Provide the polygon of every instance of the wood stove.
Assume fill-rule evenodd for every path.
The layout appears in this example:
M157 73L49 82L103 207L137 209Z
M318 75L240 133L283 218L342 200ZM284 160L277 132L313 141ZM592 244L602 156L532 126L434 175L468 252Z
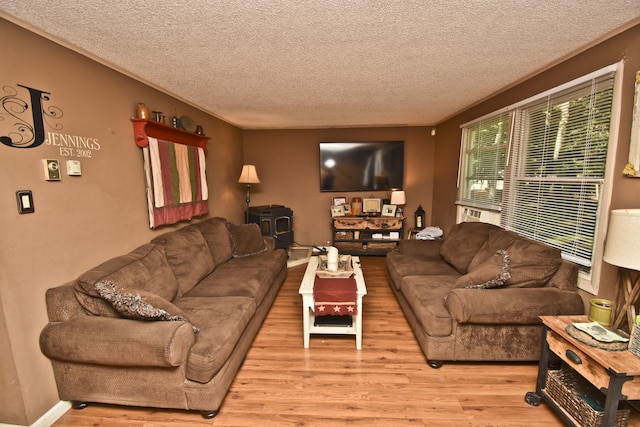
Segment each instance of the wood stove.
M249 207L248 222L258 224L263 236L270 236L274 238L276 248L283 248L288 251L294 241L293 228L293 211L285 206L279 205L265 205L263 206Z

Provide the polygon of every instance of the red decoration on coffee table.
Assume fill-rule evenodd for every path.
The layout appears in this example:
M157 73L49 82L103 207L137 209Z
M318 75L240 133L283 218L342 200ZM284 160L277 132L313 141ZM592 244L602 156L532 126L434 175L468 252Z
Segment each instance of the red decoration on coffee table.
M315 316L335 315L349 315L353 316L357 315L357 289L356 282L354 277L346 278L322 278L316 277L314 284L314 312Z

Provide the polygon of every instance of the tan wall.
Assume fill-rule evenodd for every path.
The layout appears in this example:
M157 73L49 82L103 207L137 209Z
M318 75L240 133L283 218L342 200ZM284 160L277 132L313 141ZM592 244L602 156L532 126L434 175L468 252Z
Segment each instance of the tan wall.
M388 198L387 192L357 192L352 193L320 192L319 151L319 141L405 140L405 188L407 200L406 211L408 226L413 227L413 214L420 203L427 213L427 225L431 220L433 180L435 138L431 136L431 127L402 127L394 128L288 130L244 130L243 141L246 163L255 163L261 183L251 187L251 206L274 204L284 205L294 210L294 237L296 242L302 245L325 245L331 239L330 224L330 207L333 197L346 196L350 201L353 196Z
M0 51L2 55L1 88L9 87L19 91L18 97L28 101L28 93L17 84L50 92L48 105L59 107L64 114L60 119L46 122L44 130L98 139L100 150L92 150L91 158L82 158L82 177L69 177L63 172L61 182L45 182L40 159L53 158L64 162L78 157L63 157L58 147L44 144L36 148L19 149L0 144L0 261L0 361L0 423L27 425L32 423L59 401L50 363L39 351L38 336L47 321L44 294L46 289L63 283L109 257L125 253L171 227L153 231L149 229L141 151L134 143L131 120L137 102L144 102L153 109L190 116L204 127L206 134L211 137L207 162L211 214L239 221L243 220L244 192L235 184L243 161L240 130L138 82L10 23L0 19ZM35 214L18 215L14 192L26 189L33 191ZM9 120L5 110L0 108L0 135L7 135ZM64 125L62 129L53 129L56 124ZM0 97L8 94L4 89Z
M625 58L626 64L620 145L615 169L622 170L628 149L633 91L633 74L640 69L640 27L634 28L550 70L480 104L437 126L437 137L432 137L430 127L292 130L274 131L240 130L153 89L0 19L0 48L3 64L0 87L21 84L51 93L51 104L62 108L65 116L49 125L63 123L61 133L97 138L102 148L82 160L83 177L63 177L61 182L44 182L40 162L42 158L70 159L60 155L59 148L45 145L32 149L17 149L0 145L0 185L4 201L0 206L0 361L0 423L31 424L58 401L49 361L38 350L38 334L47 321L44 300L45 289L62 283L111 256L121 254L172 228L149 231L140 149L134 145L130 118L138 101L169 114L189 114L211 137L207 161L211 214L242 222L244 207L244 188L236 182L243 163L255 163L262 183L252 187L252 205L282 204L294 209L295 241L303 245L324 244L330 239L329 205L333 196L386 197L386 193L320 193L318 142L345 140L404 140L408 225L413 226L413 213L420 203L427 212L427 224L440 225L446 231L455 221L455 196L460 137L460 124ZM640 206L640 182L617 175L611 208ZM15 190L32 189L36 213L28 215L17 215ZM616 269L605 268L605 282L600 287L602 296L611 296Z
M471 120L532 96L609 65L625 60L620 130L615 170L620 172L615 174L613 195L610 208L640 208L640 179L625 178L621 173L627 162L630 138L635 75L640 69L640 26L635 26L627 31L609 39L541 74L528 80L461 113L437 126L437 134L434 199L438 201L434 206L434 223L442 224L445 231L455 223L455 209L457 168L453 166L458 163L461 134L460 125ZM614 296L617 269L603 262L602 278L599 287L599 296L609 298ZM585 302L593 296L584 294Z

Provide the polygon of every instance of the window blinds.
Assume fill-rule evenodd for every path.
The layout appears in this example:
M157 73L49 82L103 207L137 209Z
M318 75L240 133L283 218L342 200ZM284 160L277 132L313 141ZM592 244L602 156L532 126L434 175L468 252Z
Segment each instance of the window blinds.
M458 202L470 206L499 210L501 204L504 185L504 176L506 152L510 122L510 112L503 112L482 119L463 128L463 138L461 174L461 181L459 185Z
M511 147L510 170L505 185L502 216L503 226L524 236L547 243L562 250L563 256L589 269L591 265L595 233L605 171L613 97L614 72L609 72L567 89L549 95L518 108L514 113L514 132Z

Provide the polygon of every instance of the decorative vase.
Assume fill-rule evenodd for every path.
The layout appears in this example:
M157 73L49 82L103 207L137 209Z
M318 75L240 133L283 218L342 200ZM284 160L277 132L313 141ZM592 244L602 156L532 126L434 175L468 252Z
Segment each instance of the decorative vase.
M357 216L362 214L362 198L358 197L353 197L352 200L351 208L352 212L353 215Z
M149 108L143 103L138 103L136 111L137 118L149 120L151 115Z
M588 318L591 322L595 321L606 327L610 325L612 310L613 302L606 299L596 298L590 300L590 308Z

